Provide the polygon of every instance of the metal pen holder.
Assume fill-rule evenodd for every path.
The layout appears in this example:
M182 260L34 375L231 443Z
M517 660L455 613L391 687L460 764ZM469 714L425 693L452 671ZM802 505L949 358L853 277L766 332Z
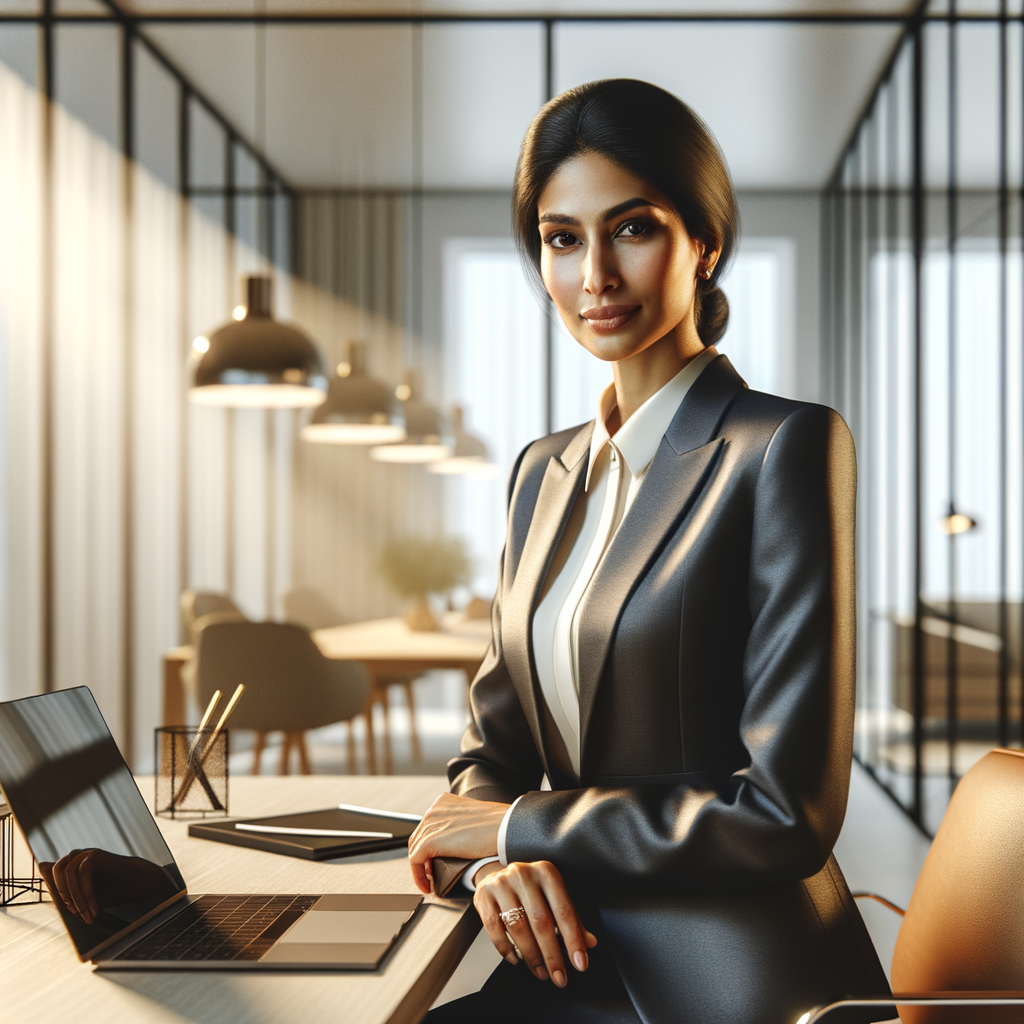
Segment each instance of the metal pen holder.
M228 729L216 734L214 729L199 729L182 726L172 726L155 729L155 814L171 818L201 818L228 814Z
M46 891L35 860L21 836L8 805L0 799L0 907L15 904L42 902Z

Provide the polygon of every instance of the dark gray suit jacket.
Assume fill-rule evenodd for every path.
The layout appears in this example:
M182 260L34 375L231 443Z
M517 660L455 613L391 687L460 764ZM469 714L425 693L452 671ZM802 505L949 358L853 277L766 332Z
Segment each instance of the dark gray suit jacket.
M845 815L852 751L855 633L854 527L856 466L852 439L840 416L829 409L748 391L725 356L710 363L686 395L587 594L579 619L581 779L572 778L560 766L534 663L530 624L553 556L586 473L592 424L545 437L526 448L511 475L507 540L492 614L493 644L471 689L471 721L449 773L456 794L509 802L525 793L510 819L506 844L510 861L550 860L562 870L582 903L595 905L636 1008L647 1021L704 1024L790 1024L815 1004L843 994L887 994L884 976L831 851ZM537 791L546 772L555 789Z

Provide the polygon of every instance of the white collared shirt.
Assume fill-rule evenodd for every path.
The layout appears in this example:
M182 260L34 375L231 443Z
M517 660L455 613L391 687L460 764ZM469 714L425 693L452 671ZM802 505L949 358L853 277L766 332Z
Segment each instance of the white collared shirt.
M580 774L580 739L578 649L579 612L596 571L637 494L664 435L690 387L708 363L719 354L710 346L654 394L611 437L606 426L616 409L615 386L610 384L601 396L592 439L584 491L577 500L586 504L582 523L574 537L567 530L562 543L567 549L557 553L553 566L560 567L537 608L532 623L534 653L541 689L560 733L576 775Z
M552 565L556 575L546 582L546 590L534 614L531 626L535 662L542 693L565 745L573 770L579 776L581 763L578 662L579 612L597 569L643 483L648 468L685 395L707 365L719 354L711 345L650 397L611 437L606 426L616 408L615 385L609 385L602 394L591 442L587 478L572 514L576 523L583 517L577 532L567 528ZM503 817L498 836L498 861L506 865L506 831L518 799ZM471 891L473 877L482 865L496 859L490 856L472 864L463 877Z

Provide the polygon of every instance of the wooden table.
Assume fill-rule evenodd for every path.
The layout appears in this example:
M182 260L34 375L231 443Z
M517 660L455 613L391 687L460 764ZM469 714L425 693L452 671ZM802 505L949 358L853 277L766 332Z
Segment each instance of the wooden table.
M437 631L411 631L401 617L359 622L313 631L312 636L323 654L333 659L363 661L371 674L373 686L367 712L367 758L369 772L376 773L376 743L372 719L373 704L381 704L384 716L384 771L390 775L393 765L390 732L388 722L389 686L399 683L404 686L410 715L413 756L418 759L420 755L415 723L415 708L412 691L412 680L430 670L450 669L463 671L471 682L486 654L490 641L490 619L467 619L462 613L447 613Z
M414 1024L425 1014L479 931L479 920L469 900L439 900L432 897L382 968L374 972L129 972L101 973L79 962L52 903L0 908L0 1021L42 1024L172 1024L340 1024ZM187 823L159 820L160 826L193 893L288 893L415 892L403 849L332 862L316 863L187 837ZM311 777L244 777L230 780L230 811L238 816L285 812L299 807L313 809L342 801L421 813L448 784L442 777ZM138 780L148 803L152 798L152 779Z
M472 681L486 654L490 641L490 621L486 619L467 619L460 613L448 613L437 631L414 632L399 617L358 622L314 631L311 635L324 655L332 659L361 661L367 666L373 681L371 696L366 709L368 769L372 775L378 771L372 709L375 704L380 704L385 715L384 770L390 775L393 760L388 720L388 687L396 682L404 683L411 717L415 715L411 679L433 669L451 669L465 672L468 682ZM179 647L164 653L164 725L184 724L185 703L181 679L181 668L192 655L192 647ZM413 754L419 756L419 745L413 720Z

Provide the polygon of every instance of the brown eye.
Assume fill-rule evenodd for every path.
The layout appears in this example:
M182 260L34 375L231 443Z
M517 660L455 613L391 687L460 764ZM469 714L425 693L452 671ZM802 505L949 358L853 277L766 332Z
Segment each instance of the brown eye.
M545 239L545 243L552 248L559 249L564 249L569 248L578 243L578 238L569 232L561 231L550 235Z
M642 237L648 234L650 230L650 223L644 220L632 220L624 223L616 233L616 237L625 237L629 238Z

